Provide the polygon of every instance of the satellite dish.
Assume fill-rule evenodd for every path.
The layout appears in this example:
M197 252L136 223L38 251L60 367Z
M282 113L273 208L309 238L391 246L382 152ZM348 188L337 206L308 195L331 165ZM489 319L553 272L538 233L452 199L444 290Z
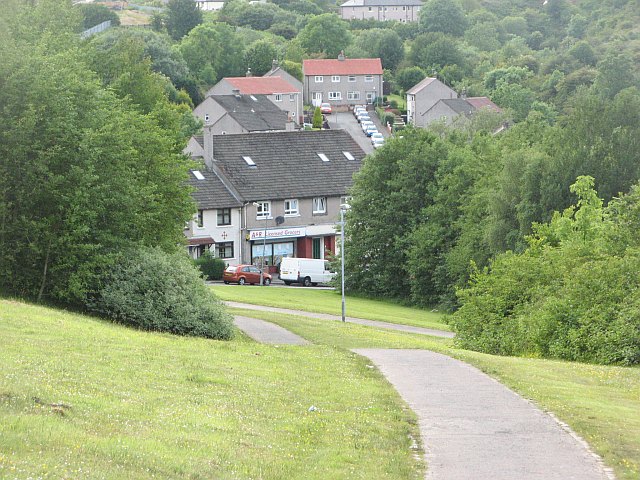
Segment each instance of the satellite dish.
M282 216L277 216L275 219L276 226L277 225L281 225L283 222L284 224L285 218Z

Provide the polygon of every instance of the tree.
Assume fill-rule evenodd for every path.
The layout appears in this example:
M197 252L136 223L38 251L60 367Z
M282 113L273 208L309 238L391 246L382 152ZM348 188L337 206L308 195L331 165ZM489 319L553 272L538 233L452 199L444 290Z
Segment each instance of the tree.
M384 69L394 70L403 58L404 54L403 42L398 34L394 31L390 29L376 29L364 30L356 37L352 47L363 53L357 56L372 58L380 58Z
M468 25L468 23L463 11L454 0L429 0L421 9L419 15L419 21L424 30L428 32L441 32L445 34L459 37L463 35Z
M167 6L166 23L166 27L169 34L174 40L180 40L190 32L193 28L202 23L202 13L194 0L169 0Z
M119 16L113 11L103 5L93 4L90 3L86 4L81 4L77 5L83 16L83 29L89 29L106 21L110 21L112 26L120 26L120 21Z
M245 52L245 63L254 75L261 76L268 72L271 69L273 60L278 58L278 53L276 48L271 41L263 40L259 40L248 47Z
M327 57L333 58L337 57L339 53L350 45L351 41L351 35L349 32L347 23L334 14L323 14L311 18L307 24L300 32L297 37L303 49L309 54L323 54Z
M457 65L464 69L465 64L465 60L458 48L455 40L439 32L437 33L428 33L420 35L416 38L412 44L409 56L410 61L415 65L420 67L428 72L434 69L440 69L448 65Z
M594 84L594 90L604 97L610 99L624 89L633 86L640 87L640 77L634 67L633 61L629 55L623 54L617 54L613 53L606 56L597 66L598 72Z
M428 76L425 71L419 67L415 66L413 67L409 67L399 70L395 78L397 83L403 91L407 91L424 79Z
M321 110L319 106L315 106L314 112L312 120L312 127L316 129L318 129L322 127L323 116L322 115Z

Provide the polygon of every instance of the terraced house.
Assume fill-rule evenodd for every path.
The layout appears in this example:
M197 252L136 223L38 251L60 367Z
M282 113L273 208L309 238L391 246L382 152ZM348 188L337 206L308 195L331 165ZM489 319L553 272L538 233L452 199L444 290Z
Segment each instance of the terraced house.
M328 102L334 107L345 107L352 105L368 103L374 103L378 97L383 97L383 72L380 58L366 59L348 59L341 53L337 59L311 59L303 61L303 95L305 103L317 106L324 102Z
M378 21L386 21L393 20L405 23L418 21L418 13L423 4L421 0L350 0L340 5L341 18L345 20L366 19L372 19Z
M365 153L345 130L258 133L230 135L204 135L203 149L191 156L204 162L202 168L193 174L189 184L196 189L193 196L198 205L198 215L186 226L185 231L192 256L198 256L208 248L230 264L249 263L268 266L271 271L275 271L283 257L324 258L331 252L336 252L336 228L339 217L339 210L352 184L352 176L360 167Z

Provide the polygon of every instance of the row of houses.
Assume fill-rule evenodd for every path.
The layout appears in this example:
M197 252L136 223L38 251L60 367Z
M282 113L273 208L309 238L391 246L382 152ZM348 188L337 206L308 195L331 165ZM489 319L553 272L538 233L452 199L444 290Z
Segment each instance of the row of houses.
M249 70L246 76L224 78L209 90L203 102L194 109L194 114L204 122L203 134L191 139L185 152L203 165L200 169L192 171L189 182L194 189L193 195L198 207L198 214L184 228L190 254L195 258L210 250L229 264L253 263L275 270L284 256L325 258L329 252L336 252L336 228L341 204L345 203L354 173L359 170L366 153L345 130L305 131L301 130L303 106L328 101L337 109L375 101L382 92L382 68L380 59L348 59L341 55L337 59L307 60L303 62L303 83L280 68L276 62L264 77L254 77ZM492 105L488 99L463 99L453 90L435 78L426 78L407 93L409 122L423 127L430 122L469 114L476 109Z

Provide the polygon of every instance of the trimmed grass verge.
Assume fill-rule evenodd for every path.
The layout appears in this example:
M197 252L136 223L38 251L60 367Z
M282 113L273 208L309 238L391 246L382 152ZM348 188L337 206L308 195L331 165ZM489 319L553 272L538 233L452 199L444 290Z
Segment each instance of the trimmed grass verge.
M597 453L602 456L606 464L613 468L619 480L637 480L640 476L640 368L602 366L568 362L537 359L493 356L454 348L452 340L384 330L353 324L314 319L305 317L236 309L231 309L232 313L265 319L282 326L316 344L331 345L346 349L357 348L423 348L446 354L472 364L535 403L543 409L552 412L586 440Z
M0 300L0 478L83 478L294 479L421 479L423 466L413 456L410 437L418 438L414 415L377 371L366 367L365 359L331 346L279 347L256 344L239 335L235 341L225 342L136 331L91 318L13 301Z
M341 315L341 298L340 293L332 290L321 290L291 287L292 288L259 288L248 286L213 286L212 289L220 299L225 300L283 308L302 310L311 312ZM400 324L450 331L450 327L443 322L441 313L402 306L388 301L366 299L355 297L346 297L347 316L362 318Z

